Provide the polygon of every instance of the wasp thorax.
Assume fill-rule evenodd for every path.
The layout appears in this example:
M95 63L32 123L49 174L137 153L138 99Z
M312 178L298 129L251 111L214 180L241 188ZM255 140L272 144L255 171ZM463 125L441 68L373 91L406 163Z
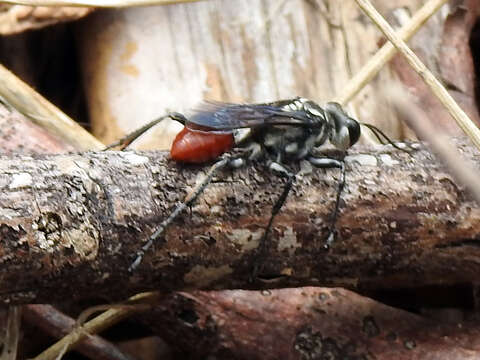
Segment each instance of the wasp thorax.
M323 113L324 113L323 109L317 104L312 101L305 101L303 105L304 106L304 110L312 116L315 117L323 117Z
M360 123L355 120L351 118L348 119L351 120L347 122L347 126L349 131L350 142L350 146L353 146L359 139L361 132Z

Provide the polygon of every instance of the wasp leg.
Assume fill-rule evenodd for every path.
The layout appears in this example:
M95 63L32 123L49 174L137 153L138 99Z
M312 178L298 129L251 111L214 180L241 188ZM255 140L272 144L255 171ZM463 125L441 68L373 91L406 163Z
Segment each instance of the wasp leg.
M282 192L280 196L274 204L272 208L270 216L269 221L266 227L263 235L259 243L257 258L254 263L252 272L250 282L254 281L260 271L263 264L262 258L265 253L266 249L267 240L275 217L279 212L285 202L288 195L293 185L295 178L295 174L287 170L284 166L277 162L271 162L268 166L270 170L271 170L282 176L287 178L287 181Z
M346 179L345 170L345 166L344 161L328 158L322 158L308 157L307 160L313 165L317 167L324 168L340 168L341 172L340 178L338 184L335 205L333 216L331 222L329 229L329 234L325 246L328 249L335 239L335 228L339 210L340 200L341 194L344 188L345 183Z
M248 159L251 160L256 160L260 158L263 154L261 145L255 142L252 142L247 149L248 153L249 151Z
M119 150L123 150L139 137L154 126L167 118L181 122L183 124L185 124L187 119L186 120L185 116L179 113L170 113L165 115L150 122L138 129L128 134L119 140L105 147L102 151L105 151L113 148L119 146Z
M206 187L211 181L217 171L225 167L235 160L225 157L211 166L205 177L200 183L196 185L192 192L186 196L185 200L177 205L173 211L159 226L155 232L151 235L146 243L137 251L135 259L128 269L132 273L140 264L146 251L147 251L162 234L165 230L180 213L193 204Z

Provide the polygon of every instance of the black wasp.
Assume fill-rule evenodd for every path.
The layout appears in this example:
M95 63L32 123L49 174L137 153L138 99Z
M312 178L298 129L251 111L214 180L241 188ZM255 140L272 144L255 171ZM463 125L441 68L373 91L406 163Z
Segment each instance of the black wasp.
M259 254L262 254L274 218L283 205L294 182L295 174L287 168L287 164L306 160L316 167L325 168L339 168L341 173L337 191L336 201L326 245L327 248L334 240L336 218L338 214L340 197L345 183L345 167L343 161L327 157L315 157L312 153L315 148L323 145L328 141L339 150L345 151L357 142L361 132L360 125L367 126L382 143L386 141L397 148L389 138L373 125L361 123L348 116L339 103L329 102L323 108L313 101L303 98L296 98L269 103L257 104L206 103L202 109L188 118L179 113L170 113L155 120L111 145L107 149L117 146L123 149L142 134L161 121L168 118L181 122L185 127L177 136L170 151L173 160L188 163L202 163L217 160L210 168L202 182L198 184L182 203L178 204L137 253L134 261L129 268L130 272L138 267L145 253L161 235L165 229L179 214L193 203L211 181L216 171L227 166L238 168L250 161L263 161L269 169L278 175L286 178L286 184L282 193L272 208L271 215L263 236L260 241ZM241 150L239 155L230 155L226 152L234 148Z

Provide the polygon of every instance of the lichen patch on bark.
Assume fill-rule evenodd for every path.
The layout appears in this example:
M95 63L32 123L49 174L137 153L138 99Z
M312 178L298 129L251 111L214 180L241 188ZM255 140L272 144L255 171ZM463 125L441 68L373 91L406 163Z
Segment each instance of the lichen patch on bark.
M184 280L187 285L195 285L195 287L205 287L214 282L232 273L233 269L228 265L223 265L219 267L208 267L201 265L195 265L189 272L184 275Z

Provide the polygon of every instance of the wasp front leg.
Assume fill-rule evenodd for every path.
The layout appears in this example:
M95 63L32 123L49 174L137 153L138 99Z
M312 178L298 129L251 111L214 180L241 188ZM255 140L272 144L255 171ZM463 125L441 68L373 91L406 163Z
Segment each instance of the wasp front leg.
M335 240L336 222L338 217L340 202L341 194L344 188L346 179L345 169L345 165L343 160L339 160L330 158L317 158L312 156L307 158L310 163L316 167L323 168L339 168L341 172L340 177L338 184L335 205L334 211L329 229L329 232L325 246L328 249Z

